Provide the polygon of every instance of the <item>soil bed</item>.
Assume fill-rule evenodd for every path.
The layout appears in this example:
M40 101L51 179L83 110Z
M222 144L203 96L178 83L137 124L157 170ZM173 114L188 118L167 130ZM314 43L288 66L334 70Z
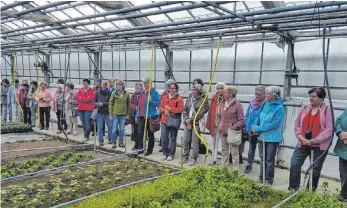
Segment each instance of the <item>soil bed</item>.
M40 175L28 178L24 178L2 183L1 198L1 207L49 207L85 196L117 186L143 179L161 175L173 172L175 170L152 163L142 159L123 157L116 157L109 161L104 161L96 164L57 171L52 174Z

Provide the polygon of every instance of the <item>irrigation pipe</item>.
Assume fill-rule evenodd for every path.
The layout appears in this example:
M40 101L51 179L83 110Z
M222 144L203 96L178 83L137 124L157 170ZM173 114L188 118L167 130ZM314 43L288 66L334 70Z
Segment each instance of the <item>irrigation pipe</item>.
M58 208L73 204L74 204L78 202L82 201L89 198L101 195L107 192L116 190L130 186L141 183L146 182L153 181L159 178L166 176L170 176L179 174L181 172L174 172L176 173L172 173L165 175L157 176L150 178L143 179L133 182L115 187L109 189L96 193L86 196L73 200L68 202L62 203L58 205L51 207L52 208Z
M330 90L327 67L326 51L325 47L326 31L326 25L324 25L323 32L323 46L322 50L323 54L323 58L324 78L324 85L325 83L327 88L328 94L329 102L332 120L332 126L331 139L329 143L328 148L309 166L305 173L303 185L299 188L299 190L294 193L284 200L272 208L278 208L285 203L294 197L302 190L308 185L306 185L307 177L309 172L318 161L322 159L329 150L332 144L333 139L335 132L334 133L335 125L334 112L332 100Z
M46 147L36 148L24 149L12 150L6 151L2 151L1 154L5 153L18 152L28 151L41 150L56 149L64 148L75 147L87 146L91 144L81 144L79 145L75 145L59 146Z
M24 174L11 177L2 179L1 182L2 182L19 178L27 176L30 176L40 174L57 170L74 167L79 166L81 166L96 162L112 158L117 156L107 156L109 157L100 158L84 162L80 162L75 164L64 166L62 166L50 169L43 170L31 173ZM119 157L125 156L124 155L124 154L120 154Z
M24 116L24 115L22 107L19 102L17 94L17 90L19 89L16 89L16 65L17 61L16 56L17 55L13 54L13 74L14 90L15 100L17 104L18 108L19 108L23 118ZM16 119L20 119L18 120L21 121L20 116L21 115L17 115L20 117Z
M195 133L204 145L206 148L206 153L204 161L204 165L206 161L208 156L209 150L208 146L206 142L199 133L196 128L196 120L206 101L208 97L209 92L211 88L211 87L214 77L218 61L219 52L221 45L222 36L220 36L218 43L216 56L214 61L214 65L211 78L207 89L205 93L205 96L199 108L194 117L193 122L193 128ZM193 106L193 103L192 104Z
M143 143L144 151L148 150L147 149L146 147L147 133L147 124L149 109L149 105L151 97L152 81L153 74L154 56L154 52L155 50L154 41L152 45L152 50L150 66L149 86L148 92L147 103L145 118L144 130L143 137L144 145Z

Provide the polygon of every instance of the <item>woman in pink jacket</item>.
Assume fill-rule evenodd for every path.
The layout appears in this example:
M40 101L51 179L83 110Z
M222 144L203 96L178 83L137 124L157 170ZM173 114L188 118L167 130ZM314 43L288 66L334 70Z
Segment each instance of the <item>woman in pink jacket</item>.
M90 130L90 117L94 109L94 91L90 86L90 80L88 79L84 79L83 82L83 87L79 89L76 95L76 100L78 103L78 114L82 123L84 132L84 138L85 142L89 140Z
M217 114L217 121L219 121L218 130L220 134L220 138L222 147L222 157L221 161L222 165L228 165L229 161L229 151L231 148L231 154L233 158L233 166L236 170L239 165L239 147L241 144L241 137L238 143L228 143L227 139L228 135L228 128L237 131L241 131L244 124L244 116L243 107L241 103L236 99L237 92L237 88L230 86L226 86L224 93L224 100L221 105L220 110Z
M326 90L322 87L316 87L309 90L308 93L310 97L310 104L302 106L294 124L294 131L298 141L298 145L292 156L291 161L289 184L289 190L298 190L300 185L301 173L301 168L307 157L310 156L312 150L313 152L313 160L315 160L323 154L322 158L313 166L313 176L312 189L314 192L317 188L322 167L328 152L326 150L329 146L330 140L332 139L333 123L330 107L325 104L324 99L326 95Z
M48 88L48 84L45 82L41 82L40 87L37 94L35 98L38 102L39 106L40 120L40 130L43 130L45 127L47 131L49 129L50 115L50 111L52 98L52 94L50 90Z

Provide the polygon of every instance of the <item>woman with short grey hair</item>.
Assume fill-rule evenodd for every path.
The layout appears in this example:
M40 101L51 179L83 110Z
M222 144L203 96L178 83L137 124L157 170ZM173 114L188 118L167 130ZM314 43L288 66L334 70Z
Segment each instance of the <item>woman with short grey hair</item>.
M255 97L250 103L247 109L245 116L245 129L247 133L248 137L249 145L248 155L246 169L245 167L244 174L249 174L252 170L252 166L254 161L255 153L258 141L258 135L252 135L251 132L252 125L256 124L254 123L256 119L259 115L263 106L265 98L265 87L261 85L255 87Z
M190 141L192 141L193 150L192 155L192 159L189 165L192 166L196 165L199 154L199 141L200 141L198 137L195 133L192 127L195 115L197 112L203 101L203 88L201 84L195 84L192 89L192 92L190 96L186 101L183 112L183 122L185 126L184 133L183 147L184 147L183 159L182 163L187 163L189 159L190 151ZM196 128L199 134L200 133L199 122L204 116L208 112L209 106L208 100L206 101L203 106L196 119Z
M279 96L281 96L281 89L277 86L270 86L265 89L266 94L265 97L266 101L263 108L252 126L251 132L253 136L259 134L258 139L259 154L261 163L260 164L260 170L259 181L268 185L272 185L273 183L275 167L275 159L277 151L278 146L282 139L282 130L284 119L284 114L283 99ZM264 171L264 167L265 169L265 174Z

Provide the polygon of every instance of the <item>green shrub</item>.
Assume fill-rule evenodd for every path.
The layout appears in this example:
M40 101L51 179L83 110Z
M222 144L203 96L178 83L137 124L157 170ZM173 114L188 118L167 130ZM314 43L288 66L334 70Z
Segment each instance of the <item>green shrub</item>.
M74 207L82 208L101 207L105 208L110 207L134 207L138 208L142 207L167 208L204 207L236 208L264 207L272 207L287 197L289 194L283 191L274 189L257 183L253 180L240 175L237 171L230 172L225 168L217 168L199 167L191 170L186 170L178 175L172 176L165 176L153 182L148 182L121 189L116 191L109 192L102 196L94 197L73 206ZM342 207L342 204L337 201L337 199L329 195L323 196L307 192L302 192L282 207L293 208L303 207L307 208L326 207Z

